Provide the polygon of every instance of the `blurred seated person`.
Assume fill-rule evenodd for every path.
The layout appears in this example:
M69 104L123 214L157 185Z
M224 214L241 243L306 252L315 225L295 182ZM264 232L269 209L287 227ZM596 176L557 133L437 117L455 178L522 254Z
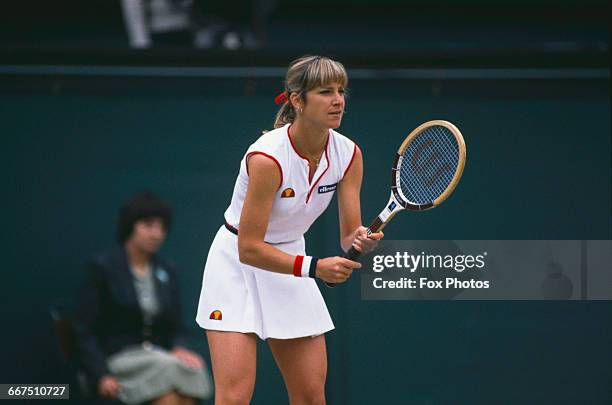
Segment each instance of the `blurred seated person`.
M147 402L154 404L194 404L196 399L209 397L212 389L209 375L200 356L187 348L188 338L182 325L179 289L175 268L156 254L166 237L171 221L171 208L151 192L146 192L132 196L121 208L118 226L118 238L120 245L117 249L95 256L90 263L86 280L80 292L75 315L75 326L81 363L89 382L101 397L118 399L127 404Z

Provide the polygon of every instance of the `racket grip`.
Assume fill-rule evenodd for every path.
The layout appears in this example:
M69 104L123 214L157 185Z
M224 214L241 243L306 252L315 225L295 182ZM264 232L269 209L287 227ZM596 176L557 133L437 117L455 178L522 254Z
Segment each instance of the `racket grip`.
M361 252L357 250L352 246L351 247L348 252L344 253L344 258L355 261L357 259L358 259L361 254ZM335 283L331 283L325 282L325 283L328 287L333 288L337 286L337 284Z
M348 251L344 256L346 258L350 260L356 261L356 259L358 259L361 254L361 252L357 250L352 246L351 247Z

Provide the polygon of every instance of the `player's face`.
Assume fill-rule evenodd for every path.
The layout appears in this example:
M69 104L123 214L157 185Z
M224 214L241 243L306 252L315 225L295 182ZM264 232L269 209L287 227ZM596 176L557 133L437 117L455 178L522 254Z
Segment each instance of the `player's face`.
M154 254L158 250L165 239L166 235L166 229L163 220L159 217L151 217L142 219L136 222L131 237L133 243L144 251L150 254Z
M325 128L337 128L340 126L345 106L345 89L338 82L329 84L314 88L306 93L306 98L307 102L303 108L303 118L318 126Z

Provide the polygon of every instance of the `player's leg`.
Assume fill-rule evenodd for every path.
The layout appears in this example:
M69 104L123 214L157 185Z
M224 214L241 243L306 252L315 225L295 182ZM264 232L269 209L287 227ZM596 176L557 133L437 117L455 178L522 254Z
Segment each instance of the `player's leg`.
M308 337L293 339L268 339L268 342L286 384L291 405L320 405L325 404L325 396L324 392L327 369L327 363L325 339L324 334L313 338Z
M255 335L236 332L215 331L207 330L207 337L210 351L215 390L215 405L228 405L249 404L254 390L256 370L256 351L257 339Z
M186 405L183 401L183 397L176 391L172 390L153 400L151 402L152 405ZM193 402L190 403L193 404Z
M179 404L182 405L196 405L196 399L192 397L188 396L178 393L180 400Z

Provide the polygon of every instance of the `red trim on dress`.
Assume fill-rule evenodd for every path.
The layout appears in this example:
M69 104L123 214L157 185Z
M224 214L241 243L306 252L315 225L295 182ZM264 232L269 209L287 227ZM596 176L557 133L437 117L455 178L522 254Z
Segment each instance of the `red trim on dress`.
M248 162L248 160L252 155L259 154L263 155L273 160L277 165L280 171L281 178L280 179L280 183L278 187L278 189L280 189L283 183L283 172L280 164L277 160L277 159L270 155L260 151L255 151L248 153L245 159L245 163L247 174L248 175L249 175Z
M331 131L328 131L328 137L326 143L325 150L325 154L327 163L327 167L323 172L316 180L312 185L307 195L306 204L308 202L313 191L319 181L329 169L330 165L328 150L329 146L329 140L331 136ZM287 130L287 134L291 145L296 154L301 158L309 162L308 158L305 157L300 154L293 143L291 138L290 129L293 124L290 124ZM311 184L309 173L307 175L308 183Z
M347 167L344 172L342 177L341 180L343 179L350 168L353 162L356 155L357 147L356 143L355 145L354 143L354 150L350 161Z
M308 163L309 163L309 159L303 156L299 153L297 149L294 145L292 141L290 133L290 129L293 124L290 124L287 130L288 137L290 141L290 143L293 149L298 156L303 159ZM312 184L312 180L310 177L310 167L309 167L307 175L308 184L310 185ZM331 136L331 132L328 131L328 137L326 143L325 149L326 151L329 143L329 137ZM314 172L313 175L314 177Z
M308 203L310 197L314 189L319 181L325 174L328 170L330 166L329 153L328 155L329 139L331 137L331 133L328 133L328 137L327 142L325 149L325 153L327 165L326 169L323 172L312 185L310 190L307 196L306 203Z
M300 154L297 149L294 145L292 141L290 133L290 129L293 124L290 124L288 128L287 129L287 134L291 145L293 149L299 157L307 161L308 163L308 158L305 157Z

